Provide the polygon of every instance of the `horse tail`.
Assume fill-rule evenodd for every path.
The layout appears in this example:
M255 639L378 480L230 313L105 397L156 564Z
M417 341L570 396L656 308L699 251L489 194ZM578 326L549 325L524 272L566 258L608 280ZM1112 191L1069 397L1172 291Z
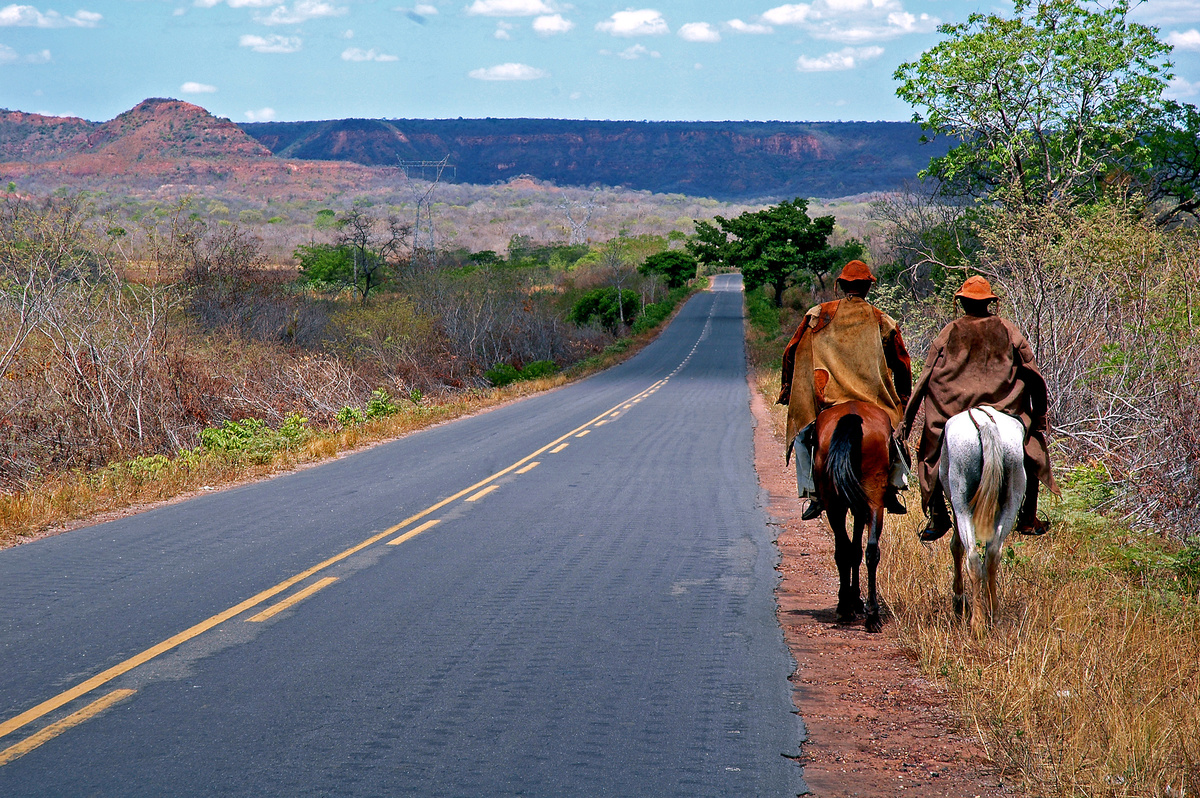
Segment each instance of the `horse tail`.
M863 432L863 419L852 412L840 417L832 434L826 460L825 469L834 490L845 502L855 517L865 517L870 510L867 496L861 485L861 467Z
M972 522L977 535L986 531L986 537L989 542L995 534L996 517L999 511L1000 495L1004 479L1004 457L998 425L990 413L982 410L983 421L976 424L979 434L982 453L981 475L978 487L970 502L972 510ZM969 410L972 420L975 420L974 410Z

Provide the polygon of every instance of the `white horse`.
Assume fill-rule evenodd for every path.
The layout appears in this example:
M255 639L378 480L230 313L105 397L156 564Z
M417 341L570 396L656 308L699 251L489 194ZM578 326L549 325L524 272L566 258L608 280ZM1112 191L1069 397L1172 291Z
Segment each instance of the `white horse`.
M951 544L955 565L953 589L955 611L962 615L965 605L962 562L965 554L968 561L972 591L971 609L974 622L982 602L988 623L993 622L998 611L997 575L1004 541L1014 526L1026 491L1026 474L1024 466L1024 426L1019 419L983 405L955 415L945 424L939 470L941 482L951 504L956 532Z

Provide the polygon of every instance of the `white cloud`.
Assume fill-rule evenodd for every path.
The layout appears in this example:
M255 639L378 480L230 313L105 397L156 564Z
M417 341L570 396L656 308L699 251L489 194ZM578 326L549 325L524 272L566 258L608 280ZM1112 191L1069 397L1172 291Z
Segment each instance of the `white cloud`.
M369 61L380 62L393 62L398 60L397 56L379 53L373 48L365 51L359 48L349 48L341 53L342 60L356 62L365 62Z
M24 56L22 56L14 49L5 45L0 44L0 67L11 64L21 63L32 64L41 64L50 62L52 58L49 50L44 50Z
M611 35L627 37L647 35L660 35L670 33L669 29L660 12L652 9L631 10L613 13L609 20L599 23L595 26L598 31L610 33Z
M762 22L771 25L792 25L800 27L813 37L851 44L886 40L909 34L933 32L941 24L941 20L926 13L918 15L905 11L901 0L815 0L810 4L783 5L768 10L761 17Z
M217 87L210 85L192 81L181 84L180 92L187 94L213 93L217 92Z
M103 18L100 14L83 10L77 11L75 15L65 17L56 11L51 10L44 13L32 6L11 4L0 9L0 27L28 27L49 28L80 27L95 28Z
M419 4L413 8L414 13L424 16L430 16L437 15L439 12L436 6L425 4Z
M276 35L271 35L266 37L248 34L240 36L239 45L243 47L249 47L256 52L277 54L284 53L294 53L301 49L301 39L297 37L291 37Z
M1191 82L1182 78L1177 77L1170 80L1166 88L1165 93L1169 98L1179 100L1186 100L1200 94L1200 82Z
M678 35L686 41L710 43L715 42L719 42L721 39L719 32L711 25L705 22L683 24L678 31Z
M1158 26L1194 24L1200 17L1200 0L1154 0L1154 2L1136 4L1131 11L1130 17L1140 22Z
M739 19L732 19L725 24L732 30L739 33L748 34L768 34L773 32L773 28L769 25L754 23L747 23Z
M661 57L661 53L650 50L641 44L636 44L617 54L618 57L627 60L636 60L644 56L655 58Z
M1185 50L1200 50L1200 30L1194 29L1186 31L1174 31L1168 34L1165 38L1166 43L1178 49Z
M248 121L255 122L271 121L275 119L277 113L273 108L267 107L259 109L246 111L245 115Z
M762 15L762 20L771 25L798 25L806 21L812 10L812 6L800 4L796 5L785 5L770 9Z
M288 25L299 24L312 19L340 16L348 12L348 8L335 6L320 0L298 0L290 11L286 5L280 5L272 10L270 14L255 16L256 21L268 25Z
M465 12L470 15L489 16L531 16L556 13L554 9L541 0L476 0Z
M816 58L801 56L797 61L796 67L798 71L808 72L827 71L843 71L853 69L860 65L864 61L876 58L883 54L884 50L880 47L870 47L858 48L846 47L839 51L829 53Z
M229 7L234 8L266 8L281 5L280 0L224 0ZM223 0L195 0L194 5L205 8L211 8L220 4Z
M531 80L549 77L549 73L543 70L523 64L515 63L505 63L486 68L475 69L468 73L469 77L480 80L493 81Z
M575 27L574 23L564 18L559 14L538 16L532 23L533 30L540 35L546 36L564 33L568 32Z

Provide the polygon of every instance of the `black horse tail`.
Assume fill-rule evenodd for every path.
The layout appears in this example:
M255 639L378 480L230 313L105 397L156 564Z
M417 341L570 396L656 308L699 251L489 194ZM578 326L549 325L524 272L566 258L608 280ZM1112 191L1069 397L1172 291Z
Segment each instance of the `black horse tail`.
M826 459L825 470L835 492L845 503L856 518L865 518L870 512L868 499L861 483L861 467L863 432L863 419L855 414L846 414L839 419L832 435Z

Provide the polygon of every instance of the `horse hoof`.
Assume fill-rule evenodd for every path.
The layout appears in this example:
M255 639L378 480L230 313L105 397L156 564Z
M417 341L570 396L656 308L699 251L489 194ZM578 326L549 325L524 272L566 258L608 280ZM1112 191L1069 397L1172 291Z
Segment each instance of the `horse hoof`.
M961 618L968 612L969 608L968 602L966 601L965 597L959 596L954 596L953 603L954 611L957 616Z
M865 622L865 628L868 633L879 633L882 629L882 623L880 618L878 615L868 616Z

